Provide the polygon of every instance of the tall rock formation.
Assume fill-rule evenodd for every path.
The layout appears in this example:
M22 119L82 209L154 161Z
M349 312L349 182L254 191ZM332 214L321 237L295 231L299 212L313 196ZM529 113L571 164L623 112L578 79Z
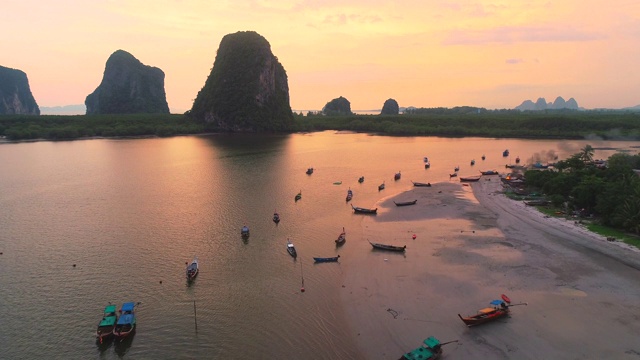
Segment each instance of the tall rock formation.
M40 115L40 110L31 92L28 80L26 75L23 71L0 66L0 115L7 114L36 115Z
M199 92L188 114L195 119L209 123L218 131L243 132L256 132L287 131L293 126L294 118L290 105L288 81L285 69L271 51L270 44L264 37L253 31L246 31L225 35L221 41L212 70L203 87Z
M398 115L399 113L399 106L396 100L392 99L389 99L384 102L381 112L381 115Z
M353 114L351 110L350 103L346 98L341 96L334 99L329 102L323 107L322 112L325 115L333 116L340 115L351 115Z
M169 113L164 86L164 73L161 69L143 64L127 51L117 50L107 60L102 81L93 93L87 96L85 102L87 114L124 114L147 113Z

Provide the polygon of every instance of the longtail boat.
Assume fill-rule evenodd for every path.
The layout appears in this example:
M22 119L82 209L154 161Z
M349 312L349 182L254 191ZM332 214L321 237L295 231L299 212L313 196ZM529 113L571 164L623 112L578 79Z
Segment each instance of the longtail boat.
M353 192L349 189L348 188L347 197L346 195L346 200L347 202L351 200L353 196Z
M96 333L96 336L99 342L102 343L104 339L110 337L113 333L117 320L116 305L107 305L104 310L102 319L98 325Z
M344 228L344 226L341 234L340 232L340 234L336 240L335 239L336 246L339 246L343 244L346 240L346 233Z
M297 252L293 244L291 243L289 239L287 239L287 252L294 258L298 257L297 256Z
M429 183L413 182L412 180L413 185L416 187L431 187L431 184Z
M378 186L378 191L380 191L384 189L385 189L385 183L383 182L382 184Z
M274 211L273 218L273 222L277 224L280 222L280 218L279 213Z
M301 199L302 195L301 196L301 191L295 196L294 201L296 202Z
M416 200L404 202L395 202L394 200L394 204L397 206L404 206L415 205L417 202L417 198Z
M371 209L359 207L355 207L352 205L350 206L353 208L354 213L371 214L377 214L377 208Z
M123 338L129 335L136 330L136 317L134 312L135 304L134 302L128 302L123 304L120 310L121 314L114 328L113 333L117 338Z
M480 171L482 175L498 175L498 172L495 170L490 170L486 171Z
M441 343L439 340L432 336L431 336L423 341L423 345L417 348L410 352L404 354L398 360L435 360L440 358L443 352L442 347L443 346L451 343L458 342L458 340L448 341L450 342Z
M396 246L383 244L377 243L373 243L369 241L373 248L376 249L386 250L400 252L404 252L406 248L406 245L401 247L400 246Z
M463 322L469 327L482 324L493 321L506 316L510 314L510 307L520 305L527 305L527 303L512 304L509 298L503 294L502 299L494 300L490 302L491 307L480 309L477 314L464 317L459 314L458 315Z
M460 182L476 182L480 180L480 179L479 175L478 177L460 177Z
M394 180L399 180L401 177L401 173L400 171L394 175Z
M197 257L194 257L193 261L188 266L186 270L186 276L188 281L193 281L196 277L198 274L199 270L199 266L198 262Z
M335 256L337 257L313 257L314 261L319 263L320 262L337 262L340 257L340 255Z

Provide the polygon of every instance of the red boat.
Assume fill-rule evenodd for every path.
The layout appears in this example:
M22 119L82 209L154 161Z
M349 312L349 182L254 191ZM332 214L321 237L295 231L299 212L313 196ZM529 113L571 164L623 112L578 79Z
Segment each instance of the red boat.
M510 300L507 296L503 294L501 300L494 300L490 302L491 307L484 308L479 310L477 314L463 317L459 314L458 315L463 322L469 327L482 324L488 322L504 317L509 315L510 311L509 307L519 305L527 305L527 303L514 304L512 305L510 304Z

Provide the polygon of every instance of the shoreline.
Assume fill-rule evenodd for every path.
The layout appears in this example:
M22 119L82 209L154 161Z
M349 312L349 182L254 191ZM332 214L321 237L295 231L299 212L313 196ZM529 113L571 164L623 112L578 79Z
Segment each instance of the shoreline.
M351 333L364 359L395 359L419 346L430 335L443 341L460 340L443 348L445 359L515 359L597 357L638 359L640 346L636 344L640 326L628 316L640 313L637 300L640 296L640 251L614 243L567 220L547 218L541 213L501 194L501 184L497 177L487 177L466 187L459 183L438 183L429 188L414 188L379 202L380 214L362 221L362 239L352 243L352 259L345 264L344 281L341 298ZM516 303L526 302L530 305L513 308L511 317L475 328L467 328L456 316L473 314L504 293ZM405 254L372 250L367 240L407 247ZM393 201L409 201L419 199L415 206L395 207Z

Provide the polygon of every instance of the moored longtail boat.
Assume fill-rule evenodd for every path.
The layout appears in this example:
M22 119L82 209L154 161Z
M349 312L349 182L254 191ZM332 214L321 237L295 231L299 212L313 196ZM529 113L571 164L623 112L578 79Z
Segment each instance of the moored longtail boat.
M186 270L186 276L188 281L193 281L198 274L199 270L199 266L198 262L197 257L194 257L193 261L188 266Z
M415 188L416 187L431 187L431 184L429 183L413 182L412 180L412 182Z
M340 255L335 256L337 257L313 257L314 261L317 262L337 262L340 257Z
M280 217L278 212L276 211L274 211L273 218L273 222L277 224L280 222Z
M404 202L395 202L394 200L394 204L399 207L400 206L404 206L415 205L417 202L417 198L416 200Z
M377 214L377 208L372 209L357 207L353 207L355 206L351 205L355 213L370 214Z
M351 200L353 196L353 193L349 188L347 194L346 198L346 202L351 201Z
M478 177L460 177L460 182L476 182L480 180L480 179L479 175Z
M335 242L337 246L344 244L344 243L346 240L346 233L344 227L343 228L342 233L341 233L335 241Z
M369 241L373 248L376 249L386 250L400 252L404 252L406 248L406 245L401 247L400 246L396 246L383 244L377 243L373 243Z
M527 305L527 303L512 304L509 298L503 294L501 300L494 300L490 302L491 307L480 309L477 314L464 317L459 314L458 315L463 322L469 327L482 324L496 320L506 316L510 314L510 307L520 305Z
M116 305L107 305L104 310L102 319L98 325L96 333L96 336L100 343L105 339L111 336L115 327L117 320Z
M123 338L129 335L136 330L136 319L134 310L135 306L135 302L128 302L123 304L120 310L120 316L113 331L114 335L119 338Z
M450 342L441 343L439 340L432 336L431 336L423 341L423 345L417 348L410 352L404 354L398 360L435 360L440 358L443 352L442 346L452 343L456 342L459 340L448 341Z
M298 257L297 256L297 252L293 244L291 243L289 239L287 239L287 252L294 258Z

